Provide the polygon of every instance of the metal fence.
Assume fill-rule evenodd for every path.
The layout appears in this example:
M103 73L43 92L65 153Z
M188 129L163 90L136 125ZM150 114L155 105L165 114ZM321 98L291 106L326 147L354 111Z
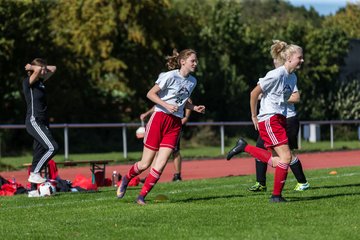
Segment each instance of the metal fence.
M81 123L69 124L66 123L62 124L50 124L50 128L58 128L63 129L64 139L64 156L67 160L69 156L69 129L86 128L122 128L123 150L123 157L128 158L127 136L127 128L136 128L142 125L139 123L90 123L79 124ZM300 121L300 129L298 139L299 148L301 148L301 142L303 138L307 139L309 134L315 134L313 133L306 133L306 131L302 132L301 130L305 130L307 126L311 126L318 127L322 125L329 125L330 133L330 147L333 148L334 146L334 126L336 125L360 125L360 120L336 120L332 121ZM191 122L187 123L187 126L199 126L197 127L206 126L219 127L220 137L220 150L221 154L224 154L225 140L225 127L236 126L252 126L254 123L247 121L238 122ZM25 129L25 125L17 124L19 125L14 124L10 125L0 125L0 129ZM358 138L360 141L360 127L358 126ZM0 147L1 145L1 138L0 140Z

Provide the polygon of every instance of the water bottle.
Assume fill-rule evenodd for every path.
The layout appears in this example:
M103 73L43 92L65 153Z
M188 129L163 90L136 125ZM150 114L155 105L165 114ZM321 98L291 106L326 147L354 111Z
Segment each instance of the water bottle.
M12 177L12 184L16 184L16 180L15 177Z
M115 171L113 171L112 178L112 185L115 187L117 187L118 177L118 173Z

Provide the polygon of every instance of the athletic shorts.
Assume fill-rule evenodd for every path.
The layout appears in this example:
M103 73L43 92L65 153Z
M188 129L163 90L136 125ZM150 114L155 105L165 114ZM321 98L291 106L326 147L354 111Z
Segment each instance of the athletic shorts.
M146 129L144 137L144 146L154 151L158 151L160 147L165 147L169 148L174 149L180 135L181 125L181 119L173 115L170 115L163 112L154 112L146 125Z
M293 117L287 118L286 121L287 122L286 131L288 139L288 143L289 147L291 150L296 149L298 149L298 140L299 124L299 120L297 116L295 116ZM264 145L264 141L262 140L260 136L259 136L256 143L256 147L266 149Z
M264 121L258 123L259 127L259 133L264 142L264 146L268 149L273 148L273 147L283 145L288 143L288 138L286 132L286 117L282 115L278 114L277 114Z

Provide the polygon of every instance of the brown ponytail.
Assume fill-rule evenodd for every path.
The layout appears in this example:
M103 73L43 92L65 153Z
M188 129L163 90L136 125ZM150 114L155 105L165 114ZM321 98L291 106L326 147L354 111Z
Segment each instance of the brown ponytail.
M192 49L185 49L178 53L177 49L174 49L173 52L172 56L167 56L166 58L167 62L166 65L169 70L178 69L182 66L181 65L180 60L185 60L192 54L196 54L196 52Z

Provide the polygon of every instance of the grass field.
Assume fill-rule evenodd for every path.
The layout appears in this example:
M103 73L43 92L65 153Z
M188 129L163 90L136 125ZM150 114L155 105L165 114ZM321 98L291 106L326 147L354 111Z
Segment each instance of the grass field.
M12 197L1 197L0 218L0 239L157 239L312 239L360 239L360 167L337 168L338 175L329 175L330 169L305 172L312 188L304 192L291 191L297 182L290 172L283 195L290 202L274 204L269 203L272 186L273 175L268 175L268 193L250 193L245 188L253 184L254 176L244 176L188 181L173 183L159 183L147 197L148 202L147 206L139 206L133 202L139 191L140 187L129 188L126 196L120 200L115 197L115 188L102 188L96 193L59 193L52 197L44 198L28 198L25 194ZM154 201L157 194L165 194L170 199L162 202Z

